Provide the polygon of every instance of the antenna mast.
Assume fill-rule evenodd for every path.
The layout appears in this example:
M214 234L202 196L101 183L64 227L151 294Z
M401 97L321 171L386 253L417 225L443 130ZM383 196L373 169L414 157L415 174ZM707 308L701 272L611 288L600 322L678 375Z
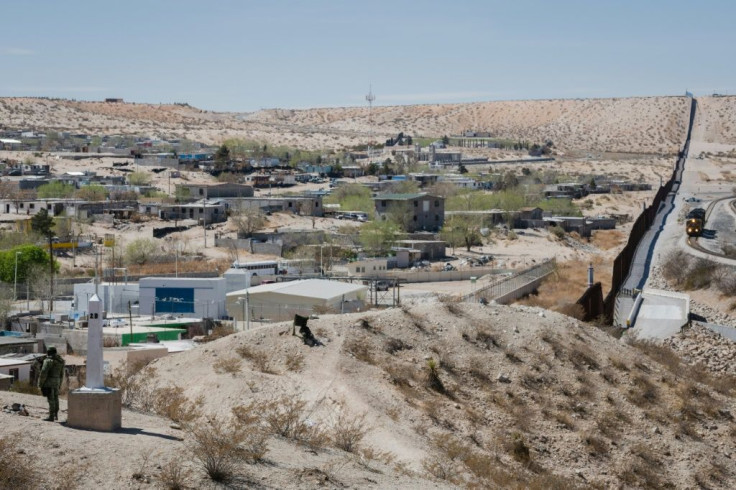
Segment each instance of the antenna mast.
M371 160L371 143L373 139L372 122L372 105L375 100L375 96L372 92L372 83L369 87L369 93L365 97L365 98L369 105L369 134L370 140L368 144L368 152L369 164Z

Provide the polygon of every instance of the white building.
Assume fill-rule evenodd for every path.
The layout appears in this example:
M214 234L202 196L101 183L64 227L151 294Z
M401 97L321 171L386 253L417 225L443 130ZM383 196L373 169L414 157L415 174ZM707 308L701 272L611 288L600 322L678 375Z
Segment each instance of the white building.
M20 381L21 382L30 382L31 361L18 358L0 358L0 374L10 376L13 378L12 382Z
M81 317L86 315L88 311L88 299L94 295L97 288L97 293L102 302L103 310L109 313L128 313L128 304L130 301L131 309L135 314L139 298L139 284L135 283L122 284L116 283L100 283L96 289L94 282L89 283L74 284L74 301L72 310Z
M352 312L362 308L368 287L361 284L357 284L319 279L308 279L295 281L266 284L232 292L227 294L227 313L238 322L244 321L247 309L251 320L264 321L279 321L292 319L295 314L308 315L314 312Z
M225 278L174 278L150 277L141 279L139 283L139 315L171 314L199 318L223 318L226 314L225 304L226 284Z

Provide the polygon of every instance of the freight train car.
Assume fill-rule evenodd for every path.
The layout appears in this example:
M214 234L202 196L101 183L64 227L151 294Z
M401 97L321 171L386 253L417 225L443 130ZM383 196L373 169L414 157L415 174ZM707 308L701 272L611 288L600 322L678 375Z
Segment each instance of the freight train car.
M689 212L686 218L686 232L688 236L693 237L697 237L702 234L705 218L706 211L701 208L696 208Z

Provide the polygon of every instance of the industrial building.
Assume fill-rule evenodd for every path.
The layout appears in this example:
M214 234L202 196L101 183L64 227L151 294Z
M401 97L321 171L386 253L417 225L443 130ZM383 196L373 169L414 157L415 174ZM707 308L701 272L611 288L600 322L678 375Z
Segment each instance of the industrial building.
M226 301L228 314L238 322L244 322L247 310L251 321L280 321L292 319L295 314L308 315L312 313L329 311L338 313L356 311L362 308L368 287L361 284L357 284L319 279L308 279L295 281L266 284L228 293Z
M179 278L150 277L139 280L139 315L145 315L168 314L187 317L220 319L226 316L225 304L226 282L225 278Z

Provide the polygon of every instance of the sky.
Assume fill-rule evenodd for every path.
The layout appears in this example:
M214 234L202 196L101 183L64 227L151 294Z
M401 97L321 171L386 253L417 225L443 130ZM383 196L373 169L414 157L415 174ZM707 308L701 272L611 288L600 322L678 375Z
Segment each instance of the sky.
M736 3L731 0L453 0L449 1L419 0L207 0L36 0L32 2L0 0L0 96L41 96L93 101L116 96L130 102L161 103L185 102L202 109L236 112L273 108L366 106L365 97L371 86L376 105L390 105L528 99L679 95L688 90L698 95L736 93L736 30L731 25L736 15Z

